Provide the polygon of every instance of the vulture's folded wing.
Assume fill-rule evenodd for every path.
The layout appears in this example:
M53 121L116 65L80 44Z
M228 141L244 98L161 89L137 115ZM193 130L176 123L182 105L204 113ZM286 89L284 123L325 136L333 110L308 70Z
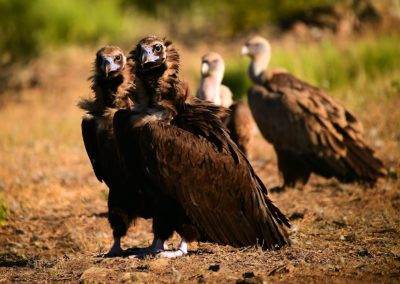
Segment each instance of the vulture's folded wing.
M257 112L254 116L263 134L278 148L290 151L303 157L316 166L329 168L336 173L335 175L344 177L351 175L373 180L385 171L381 162L373 156L373 150L369 148L363 140L361 123L342 105L327 95L322 91L305 83L289 74L279 74L272 77L265 86L255 86L249 92L249 102L253 105L252 110Z
M82 135L85 147L87 153L93 168L95 174L98 180L102 181L104 177L103 174L101 164L101 155L99 149L97 138L97 125L96 121L94 117L90 115L86 115L83 119L81 125Z
M219 150L217 146L205 138L161 122L147 124L143 129L140 140L143 157L142 158L149 167L149 175L159 183L161 188L169 195L177 199L189 217L203 232L209 240L222 244L227 244L235 246L246 246L258 243L268 248L272 248L276 245L281 246L289 243L283 224L286 220L277 208L271 203L263 190L262 185L246 161L241 155L238 163L228 149Z

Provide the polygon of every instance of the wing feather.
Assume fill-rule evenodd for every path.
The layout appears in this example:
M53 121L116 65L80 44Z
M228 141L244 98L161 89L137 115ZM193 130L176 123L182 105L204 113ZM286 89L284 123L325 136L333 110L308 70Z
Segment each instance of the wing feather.
M255 119L264 137L276 147L305 159L317 166L313 170L327 177L335 176L344 181L351 181L358 178L373 181L379 176L384 175L385 171L381 162L373 156L373 152L365 143L362 137L363 131L361 123L342 105L317 88L311 86L287 73L281 73L273 76L265 82L265 86L254 86L249 92L249 103ZM310 161L317 158L319 161Z
M91 115L86 115L83 119L81 125L82 135L85 147L91 163L92 167L97 178L100 182L103 180L104 176L101 165L101 156L97 139L97 123L95 118Z

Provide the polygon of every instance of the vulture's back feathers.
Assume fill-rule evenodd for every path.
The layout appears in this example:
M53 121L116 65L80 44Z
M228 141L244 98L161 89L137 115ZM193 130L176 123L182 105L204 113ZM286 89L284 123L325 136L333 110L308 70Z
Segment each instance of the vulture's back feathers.
M278 73L266 80L263 86L254 86L249 92L249 103L252 109L256 121L265 138L273 144L278 154L278 158L284 159L285 155L294 160L298 159L303 161L305 166L309 165L310 170L325 177L336 177L343 182L364 181L370 183L375 183L378 177L384 176L386 172L381 161L373 156L373 150L369 148L363 139L363 132L361 123L342 105L319 89L304 82L287 73Z

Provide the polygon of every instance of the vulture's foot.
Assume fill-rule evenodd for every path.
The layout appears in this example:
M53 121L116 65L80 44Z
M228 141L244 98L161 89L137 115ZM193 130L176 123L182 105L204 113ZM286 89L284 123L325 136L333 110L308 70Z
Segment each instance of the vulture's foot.
M274 193L283 193L285 191L285 187L283 186L276 186L271 188L270 187L269 192Z
M175 258L189 254L188 253L188 246L187 242L183 239L182 239L180 244L178 248L178 250L172 251L163 251L156 254L157 257L174 258Z
M133 249L128 250L129 259L130 258L144 258L147 256L153 256L160 252L164 251L165 249L165 245L163 240L154 238L153 242L149 247L132 250Z
M113 257L115 257L122 256L124 252L121 247L120 242L120 238L114 238L114 242L111 248L108 253L102 255L102 257L108 258Z

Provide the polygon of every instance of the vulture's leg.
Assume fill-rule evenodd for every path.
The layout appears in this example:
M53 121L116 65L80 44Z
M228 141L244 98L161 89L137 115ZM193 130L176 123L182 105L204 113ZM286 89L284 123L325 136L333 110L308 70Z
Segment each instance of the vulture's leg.
M165 251L159 252L156 256L160 257L173 258L179 257L182 256L187 255L188 251L188 245L187 241L183 238L182 238L180 243L178 249L174 251Z
M287 187L294 187L297 183L306 184L310 176L311 171L307 163L300 157L292 153L287 151L283 151L275 148L277 154L279 171L283 174L284 183L282 187L282 191Z
M122 238L114 236L114 242L111 248L108 253L104 254L103 257L112 257L121 256L123 252L123 251L121 247L121 243L120 239Z
M106 257L110 257L121 256L124 252L121 247L120 243L121 237L126 235L127 231L130 226L132 219L126 211L126 210L122 209L123 205L123 199L115 193L117 192L110 188L108 204L109 211L108 214L108 219L111 227L113 231L114 242L111 248L108 253L103 256Z

